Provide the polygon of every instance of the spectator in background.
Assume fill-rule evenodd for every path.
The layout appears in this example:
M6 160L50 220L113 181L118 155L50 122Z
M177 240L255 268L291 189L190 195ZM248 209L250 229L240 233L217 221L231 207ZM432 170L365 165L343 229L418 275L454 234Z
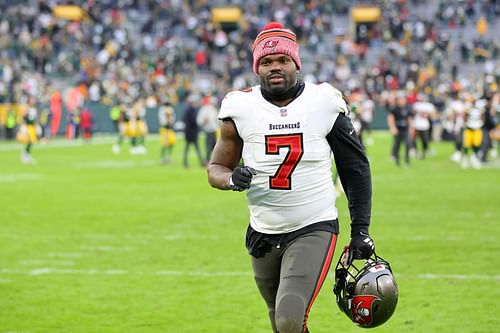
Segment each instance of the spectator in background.
M404 91L400 91L398 92L394 92L388 97L387 104L388 114L387 121L389 129L393 136L393 142L391 155L396 165L400 166L400 149L402 142L405 146L405 151L404 156L406 165L410 166L410 159L411 139L409 133L411 122L410 116L411 114L407 104L407 100Z
M50 101L49 99L51 119L50 124L50 137L55 137L59 129L61 119L62 111L62 100L61 93L56 89L52 87L49 87Z
M47 143L51 135L50 130L52 118L52 114L48 105L44 104L45 105L41 106L41 110L39 113L39 124L41 129L40 142Z
M450 121L451 131L453 139L455 151L450 158L453 161L459 163L462 157L463 143L463 135L465 123L465 104L460 95L458 89L454 89L451 93L446 108L446 112L448 117Z
M372 145L374 142L371 129L371 125L373 121L375 110L375 104L372 97L371 93L364 93L361 98L360 105L360 111L361 131L363 135L364 140L363 141L365 146L368 145Z
M80 115L81 109L84 103L84 95L79 87L73 87L68 91L66 103L67 111L66 119L67 117L66 136L69 139L77 139L80 134Z
M89 108L88 107L84 107L80 115L80 125L83 132L83 138L84 142L89 143L92 137L93 121L93 116Z
M247 60L251 53L241 46L251 44L250 36L260 29L265 16L292 23L309 53L302 74L304 78L312 74L318 82L332 82L341 90L352 88L352 81L363 82L365 91L376 94L387 88L404 89L404 85L411 80L421 89L426 85L434 89L440 82L448 82L450 75L456 81L466 80L472 85L482 77L483 69L470 74L459 62L452 69L445 60L459 58L460 45L451 40L449 30L464 44L464 62L485 61L485 72L498 68L500 47L494 32L499 23L493 18L499 7L499 1L370 1L381 8L380 22L370 29L366 26L355 35L340 33L343 23L333 22L337 14L348 20L347 9L354 3L346 1L341 5L336 2L291 0L287 1L266 1L257 5L255 1L238 1L245 23L232 32L212 23L210 9L203 1L167 1L167 8L162 1L148 1L146 6L140 1L76 1L92 19L78 21L66 20L56 16L51 7L59 1L40 1L38 7L27 1L7 1L0 12L0 101L18 103L18 86L31 86L34 74L43 74L43 81L56 82L61 86L70 80L83 83L89 87L80 91L94 101L118 97L136 90L148 95L163 96L169 95L169 90L176 90L185 82L189 82L189 89L196 89L206 82L219 94L234 88L239 89L253 84L252 72ZM487 17L489 30L483 35L477 34L473 28L481 16ZM54 113L53 129L58 127L57 113ZM466 10L474 9L475 15L465 15ZM467 33L467 26L472 27L473 34ZM496 73L496 84L500 83L499 75ZM331 45L335 37L338 47ZM131 36L139 37L133 43ZM182 100L181 88L177 93Z
M15 111L11 108L8 109L5 126L6 132L6 139L9 140L13 140L15 137L16 133L17 119Z
M203 158L198 144L199 128L197 121L197 105L198 101L197 96L192 94L187 97L188 104L183 117L184 126L185 145L183 157L183 166L188 169L189 165L189 153L190 145L194 147L201 166L205 166L206 162Z
M69 120L68 123L71 127L70 136L67 138L73 139L77 139L80 137L81 131L81 117L80 119L81 108L77 109L72 112L68 113Z
M417 102L413 104L412 108L413 120L413 127L415 131L414 144L416 152L416 156L419 158L424 158L428 155L429 151L430 134L431 124L431 117L437 112L433 104L429 102L427 96L423 94L419 94L419 97ZM418 142L422 143L420 149Z
M205 136L206 161L210 161L211 155L216 143L216 134L219 127L218 110L215 105L216 100L213 96L207 95L202 98L202 105L198 112L197 119L197 123L201 130L204 132Z
M117 103L114 103L110 109L109 116L109 117L113 124L113 127L116 132L119 132L119 126L121 110L121 106Z
M494 94L489 94L485 97L486 103L484 113L483 136L481 147L480 155L482 164L488 162L488 156L490 151L493 147L493 142L491 138L492 131L496 128L497 125L496 112L494 104Z

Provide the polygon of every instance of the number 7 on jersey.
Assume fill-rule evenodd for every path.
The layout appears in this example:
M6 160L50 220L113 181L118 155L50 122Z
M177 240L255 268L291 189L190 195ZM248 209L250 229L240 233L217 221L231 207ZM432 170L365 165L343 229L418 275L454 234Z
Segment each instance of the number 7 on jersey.
M287 154L274 175L269 177L269 185L271 189L286 190L292 190L292 174L301 159L303 155L303 133L296 133L292 134L272 135L265 135L266 155L278 155L281 148L288 149Z

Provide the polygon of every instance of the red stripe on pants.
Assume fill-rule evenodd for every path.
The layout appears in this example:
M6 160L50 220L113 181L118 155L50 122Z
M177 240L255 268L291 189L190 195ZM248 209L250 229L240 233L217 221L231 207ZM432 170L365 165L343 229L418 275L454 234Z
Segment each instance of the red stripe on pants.
M305 314L304 325L304 332L307 332L307 320L311 309L316 297L319 293L324 282L328 274L335 249L337 238L337 234L332 234L331 242L330 243L326 256L324 260L323 267L319 277L312 297Z

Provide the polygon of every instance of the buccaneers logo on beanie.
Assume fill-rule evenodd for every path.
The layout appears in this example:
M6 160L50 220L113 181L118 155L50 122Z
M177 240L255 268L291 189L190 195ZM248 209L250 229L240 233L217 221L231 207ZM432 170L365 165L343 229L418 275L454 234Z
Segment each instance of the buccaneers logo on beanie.
M290 30L285 28L279 22L269 22L257 36L255 41L253 44L253 69L256 74L258 74L258 64L260 59L265 56L272 54L285 54L291 57L300 71L301 66L301 62L299 54L299 48L295 33Z

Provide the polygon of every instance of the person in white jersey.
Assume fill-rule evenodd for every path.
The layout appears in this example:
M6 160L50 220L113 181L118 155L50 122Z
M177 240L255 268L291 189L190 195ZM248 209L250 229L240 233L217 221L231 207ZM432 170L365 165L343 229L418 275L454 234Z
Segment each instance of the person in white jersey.
M431 118L436 112L435 106L430 102L428 96L424 94L420 94L417 102L413 104L412 111L414 119L413 120L413 125L416 133L415 134L414 144L417 155L420 158L424 158L428 155L430 148L429 149L430 136L431 122ZM420 151L417 144L420 139L421 144Z
M361 131L366 139L364 141L366 142L365 145L373 145L374 141L371 130L371 128L375 111L375 104L373 100L372 94L366 91L362 96L360 108Z
M463 137L465 122L465 104L457 90L454 90L450 95L450 99L447 106L447 111L452 123L452 131L455 149L455 151L451 157L451 160L455 162L460 162L462 157L463 143Z
M211 186L223 190L246 191L250 216L245 242L251 257L256 284L267 306L273 333L308 333L307 321L313 303L328 273L335 248L339 226L331 168L333 151L335 163L348 199L351 218L351 236L348 260L369 258L374 250L374 243L368 232L370 222L372 189L370 165L347 114L349 110L340 92L329 84L316 84L300 81L301 60L295 33L272 21L259 33L253 45L253 70L258 75L260 84L244 90L229 92L222 101L219 116L222 122L221 133L208 166L208 181Z

